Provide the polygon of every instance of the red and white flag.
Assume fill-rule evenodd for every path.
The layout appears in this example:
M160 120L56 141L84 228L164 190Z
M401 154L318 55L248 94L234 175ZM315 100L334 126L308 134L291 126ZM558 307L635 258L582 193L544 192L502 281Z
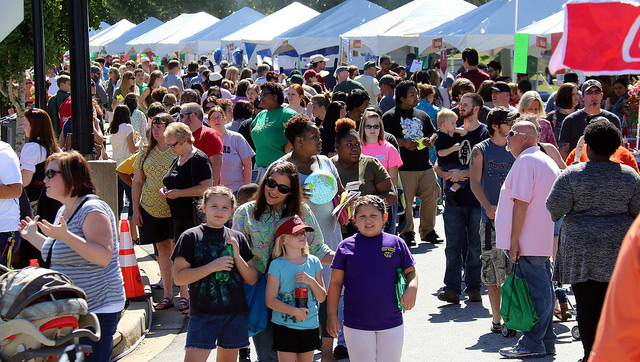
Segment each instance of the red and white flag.
M640 72L640 2L634 1L588 0L576 0L567 2L565 12L564 34L552 57L550 64L550 70L554 73L564 68L580 70L592 75L605 74L623 74Z

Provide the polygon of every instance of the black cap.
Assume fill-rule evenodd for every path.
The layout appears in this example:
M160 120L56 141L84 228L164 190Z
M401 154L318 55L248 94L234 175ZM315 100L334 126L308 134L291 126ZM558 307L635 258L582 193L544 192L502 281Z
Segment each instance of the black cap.
M387 75L382 76L380 80L379 79L379 84L383 84L394 85L396 84L395 78L392 76L387 74Z
M505 82L501 81L497 81L492 87L492 89L498 92L509 92L511 91L509 85Z
M487 120L487 126L490 127L494 124L498 124L502 122L509 121L514 121L521 115L517 112L510 112L508 108L504 107L495 107L488 113Z

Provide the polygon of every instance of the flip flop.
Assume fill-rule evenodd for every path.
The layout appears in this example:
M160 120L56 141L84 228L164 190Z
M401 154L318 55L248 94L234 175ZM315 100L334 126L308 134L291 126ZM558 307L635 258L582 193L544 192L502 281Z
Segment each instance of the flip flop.
M173 307L174 304L170 298L164 297L159 303L155 305L155 309L158 310L164 310Z
M187 298L181 297L179 300L178 306L178 310L184 313L184 311L187 311L188 314L189 306L189 299Z

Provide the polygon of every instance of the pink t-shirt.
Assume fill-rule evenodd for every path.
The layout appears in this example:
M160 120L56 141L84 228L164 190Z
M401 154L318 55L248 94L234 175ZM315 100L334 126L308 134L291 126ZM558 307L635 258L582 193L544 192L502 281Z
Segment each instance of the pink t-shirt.
M403 163L401 159L397 149L387 141L383 140L375 144L371 144L364 142L361 147L361 154L377 158L386 170L389 171L390 168L395 166L400 167Z
M521 256L551 256L553 249L553 233L554 225L550 214L545 205L546 199L560 171L556 163L536 145L528 148L521 153L516 159L501 189L495 220L496 238L497 249L510 250L514 198L529 203L519 242Z

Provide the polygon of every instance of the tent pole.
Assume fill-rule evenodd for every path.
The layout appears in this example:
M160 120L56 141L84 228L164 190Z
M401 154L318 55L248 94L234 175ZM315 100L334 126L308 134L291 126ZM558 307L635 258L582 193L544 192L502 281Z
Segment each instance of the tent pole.
M515 34L517 33L518 29L518 0L515 0L515 9L514 28L514 40L515 38ZM512 78L513 80L517 80L517 76L514 70L512 70L513 74ZM514 52L512 52L512 61L513 63L514 56Z

